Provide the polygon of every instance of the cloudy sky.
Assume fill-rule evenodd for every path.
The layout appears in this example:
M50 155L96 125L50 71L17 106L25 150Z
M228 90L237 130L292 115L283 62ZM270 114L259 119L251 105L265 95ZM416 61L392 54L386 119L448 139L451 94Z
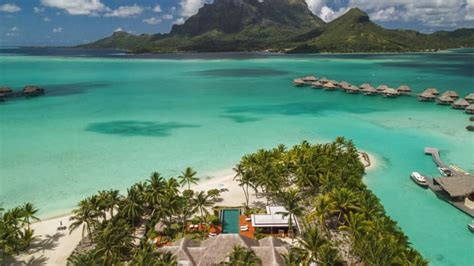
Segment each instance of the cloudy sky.
M0 0L0 46L17 45L70 45L92 41L108 35L117 30L122 30L136 34L147 33L168 32L173 24L183 23L185 19L194 14L205 3L214 0ZM389 28L403 28L414 29L426 32L432 32L438 30L450 30L461 27L474 27L474 0L335 0L331 1L319 0L306 0L312 12L326 21L330 21L343 13L352 7L358 7L366 11L375 22Z

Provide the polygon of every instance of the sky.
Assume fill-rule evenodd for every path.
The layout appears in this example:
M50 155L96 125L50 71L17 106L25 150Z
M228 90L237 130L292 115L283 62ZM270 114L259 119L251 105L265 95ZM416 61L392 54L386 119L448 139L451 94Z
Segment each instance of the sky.
M173 24L182 24L189 17L196 13L200 7L206 3L220 0L0 0L0 46L41 45L72 45L90 42L110 35L115 31L126 31L133 34L152 33L168 33ZM351 7L358 7L367 12L373 21L387 28L398 28L413 29L428 33L440 30L451 30L463 27L474 27L474 0L334 0L330 1L322 0L305 0L313 13L328 22L343 14Z

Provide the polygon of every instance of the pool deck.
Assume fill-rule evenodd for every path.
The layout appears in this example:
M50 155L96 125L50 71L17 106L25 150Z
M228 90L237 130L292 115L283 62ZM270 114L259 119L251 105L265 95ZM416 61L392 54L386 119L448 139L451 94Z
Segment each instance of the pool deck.
M252 226L252 222L250 221L246 221L246 220L248 217L244 215L240 215L239 220L239 228L240 232L238 233L241 235L249 238L254 239L255 227ZM240 226L247 225L249 229L248 231L241 231L240 228Z

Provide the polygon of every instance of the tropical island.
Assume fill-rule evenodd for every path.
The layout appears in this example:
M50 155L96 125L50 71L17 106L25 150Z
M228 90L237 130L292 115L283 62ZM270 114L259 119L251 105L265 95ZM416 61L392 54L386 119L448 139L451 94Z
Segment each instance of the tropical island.
M291 148L281 145L269 150L261 150L244 156L234 168L234 177L227 183L218 185L214 181L206 190L199 186L196 172L191 168L186 168L179 177L165 178L155 171L147 181L133 184L124 195L114 189L101 191L80 201L69 217L70 221L60 221L56 236L44 236L40 242L30 224L38 210L30 203L2 212L0 222L2 259L7 263L24 261L45 263L54 258L36 257L28 253L29 249L35 249L34 254L39 255L43 252L37 245L54 245L54 238L61 238L60 233L68 230L72 234L79 234L81 240L67 260L69 265L116 265L120 264L141 265L178 265L178 262L193 265L303 265L314 263L321 265L345 265L349 264L380 265L427 265L426 260L413 248L405 235L397 225L385 212L377 197L363 184L362 179L365 172L360 153L352 142L339 136L334 142L325 144L311 144L305 141ZM233 182L241 188L239 196L227 194ZM61 263L55 259L50 263Z
M210 4L205 4L198 13L190 17L181 25L174 25L169 33L133 35L123 31L116 31L110 36L92 43L76 46L80 48L108 48L123 49L131 53L201 52L230 52L263 51L291 53L331 53L416 52L437 51L451 48L474 47L474 28L464 28L451 31L440 31L429 34L422 33L412 30L386 29L371 21L367 13L358 8L353 8L331 22L326 23L310 11L305 0L280 0L268 1L246 0L217 0Z

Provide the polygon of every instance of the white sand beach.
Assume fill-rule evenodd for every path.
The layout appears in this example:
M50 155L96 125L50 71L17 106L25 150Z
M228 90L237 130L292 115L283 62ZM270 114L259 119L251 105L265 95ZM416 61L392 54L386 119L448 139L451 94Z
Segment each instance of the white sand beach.
M68 229L59 231L57 229L61 221L63 225L69 227L70 222L69 220L70 214L64 216L43 220L33 223L31 227L35 230L35 235L38 235L38 240L34 242L29 252L16 257L17 262L23 264L33 263L34 265L38 264L51 265L66 265L67 259L81 239L81 227L70 234ZM236 206L243 205L245 198L241 187L233 179L235 175L231 168L226 170L206 174L197 185L191 186L194 191L206 191L212 189L222 189L224 188L228 190L222 194L223 201L215 205ZM370 166L365 169L371 171L377 167L376 157L371 154L366 152L370 159ZM262 202L265 200L257 198L255 194L251 192L250 203Z

